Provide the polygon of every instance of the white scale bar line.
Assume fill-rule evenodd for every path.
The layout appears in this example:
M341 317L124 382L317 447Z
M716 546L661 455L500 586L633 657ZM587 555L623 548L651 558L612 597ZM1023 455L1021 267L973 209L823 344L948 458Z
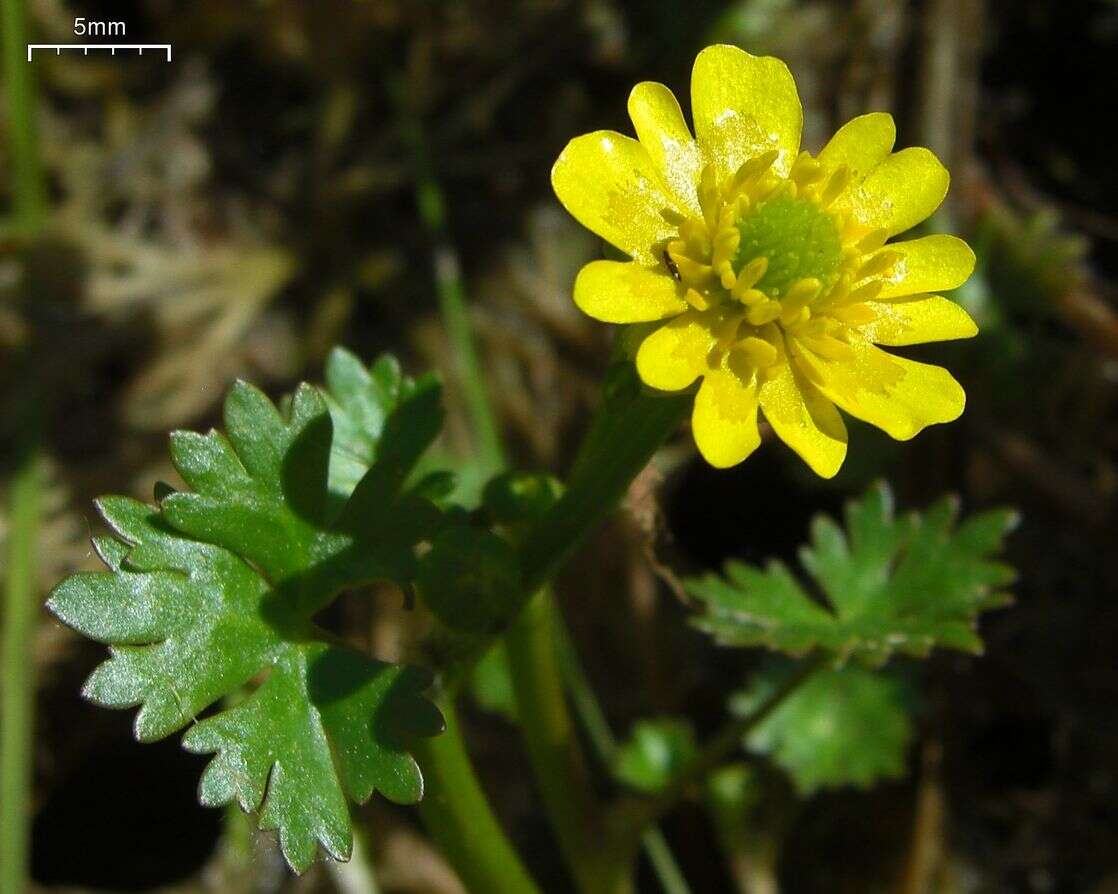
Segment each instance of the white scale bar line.
M62 50L75 49L81 49L87 57L90 50L109 50L114 57L117 50L137 50L142 57L144 49L165 51L167 63L172 61L172 45L168 44L111 44L96 44L92 45L70 44L27 44L27 61L32 62L34 50L55 50L56 55L61 55Z

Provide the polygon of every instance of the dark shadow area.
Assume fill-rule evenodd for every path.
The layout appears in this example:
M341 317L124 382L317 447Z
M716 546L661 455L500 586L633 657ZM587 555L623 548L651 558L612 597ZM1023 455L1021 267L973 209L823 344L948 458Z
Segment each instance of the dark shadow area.
M139 745L130 735L130 717L120 712L115 736L107 737L76 764L36 815L33 828L32 875L42 885L74 885L115 890L140 891L178 882L199 870L210 857L224 823L222 810L203 808L197 802L197 781L210 756L193 756L180 748L177 735L151 745Z

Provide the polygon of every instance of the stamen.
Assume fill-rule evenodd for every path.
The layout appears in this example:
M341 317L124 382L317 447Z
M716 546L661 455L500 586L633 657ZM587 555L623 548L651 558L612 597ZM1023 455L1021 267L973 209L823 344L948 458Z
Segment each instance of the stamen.
M897 251L882 251L875 254L861 265L857 272L857 278L862 279L888 272L903 256Z
M784 309L780 318L781 324L787 327L791 327L798 326L805 323L811 319L811 312L810 308L806 306L794 307Z
M744 319L738 314L731 314L716 326L714 333L716 341L716 349L720 352L725 352L737 340L739 328Z
M760 204L775 197L779 190L787 190L794 187L790 182L777 179L775 178L768 182L758 183L753 197L756 204Z
M708 238L708 232L704 222L694 218L689 218L680 225L679 230L680 235L685 242L689 245L698 248L702 248Z
M852 179L851 171L847 165L843 164L836 168L830 177L820 196L820 201L825 208L831 205L848 186Z
M853 348L848 344L832 336L826 335L801 338L803 344L817 354L827 359L844 361L853 359L855 355Z
M730 226L734 226L737 220L747 213L752 205L751 198L747 193L735 195L732 189L726 198L725 213Z
M851 287L850 275L848 271L843 271L836 282L831 288L825 298L820 304L824 306L833 306L845 303Z
M720 269L723 263L730 263L737 251L740 243L740 233L731 221L730 226L720 231L715 238L712 264L716 269Z
M749 181L757 178L769 169L779 156L779 150L769 150L760 155L746 161L738 170L733 181L735 189L739 189Z
M852 290L847 297L848 299L847 303L852 304L871 300L877 296L881 291L883 287L883 283L879 280L872 280Z
M857 245L858 249L863 253L867 254L876 251L883 246L888 237L887 230L880 228L869 233L860 240Z
M722 287L727 290L732 290L736 283L737 277L729 260L723 260L716 266L716 270L719 276Z
M807 152L800 153L788 174L778 176L770 170L781 154L772 149L744 162L730 178L721 178L713 163L702 168L697 193L702 216L680 217L677 237L667 244L665 264L683 285L684 300L694 312L713 312L711 363L725 363L728 357L763 376L781 356L793 358L792 337L813 351L797 362L805 366L811 358L848 359L854 350L843 340L846 327L864 325L877 317L875 311L865 304L879 293L883 284L873 278L888 274L902 257L897 251L881 251L888 235L883 228L868 233L847 211L822 211L849 186L853 174L846 164L829 170ZM787 336L788 348L780 348Z
M828 334L829 324L842 328L839 324L827 317L814 317L800 328L800 334L804 336L822 336Z
M803 356L802 351L798 350L801 338L791 339L787 340L790 355L796 362L796 369L801 373L814 385L821 388L826 388L825 379L810 358Z
M762 255L753 259L743 266L738 274L733 296L740 300L745 292L751 289L766 274L769 264L769 260L766 256Z
M835 215L841 221L840 228L841 240L844 246L844 252L849 252L851 256L861 257L864 253L858 243L866 235L864 227L848 215Z
M777 349L767 340L753 336L749 336L739 341L732 351L753 368L764 368L772 365L778 358Z
M668 243L667 248L668 253L673 256L687 256L689 252L689 246L687 242L681 239L677 239Z
M822 283L816 278L805 278L798 281L790 287L783 299L782 304L786 310L805 306L809 303L818 295L822 288Z
M752 288L741 288L741 278L739 274L739 280L731 292L732 296L747 307L751 307L761 302L768 301L768 296L759 290Z
M736 202L731 202L724 203L719 214L717 230L719 233L732 228L736 219Z
M850 325L860 326L874 321L878 315L866 303L859 303L837 308L830 312L830 316Z
M782 312L782 307L779 301L767 300L761 303L758 303L749 308L746 313L746 318L753 326L760 326L770 322L778 318Z
M800 154L794 163L789 176L800 186L807 186L819 180L825 175L821 164L805 151Z
M708 230L712 231L716 229L721 205L716 170L713 164L708 164L702 169L698 191L698 199Z
M687 288L684 298L693 309L700 311L706 311L713 305L699 292L693 288Z
M709 278L713 272L709 265L700 263L685 255L677 255L673 253L671 255L682 278L686 282L700 284Z

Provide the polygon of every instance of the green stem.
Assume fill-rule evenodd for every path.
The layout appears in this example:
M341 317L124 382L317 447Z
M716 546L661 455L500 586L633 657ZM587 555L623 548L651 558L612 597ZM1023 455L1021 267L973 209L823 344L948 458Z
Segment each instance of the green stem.
M607 876L616 875L617 861L607 861L594 827L600 812L565 697L554 641L552 620L555 614L551 594L546 589L537 594L532 609L523 610L505 637L527 753L549 817L568 865L583 891L624 890L624 885ZM417 201L422 218L435 241L433 260L441 314L455 358L478 448L478 458L488 474L496 473L506 467L506 458L472 334L458 256L447 233L445 205L439 184L431 173L419 125L413 131L417 170Z
M668 787L656 796L637 804L629 815L635 821L634 826L640 830L670 811L685 795L690 788L704 779L739 750L744 737L765 720L812 676L826 662L822 656L816 656L803 662L797 671L750 713L727 723L676 776Z
M414 123L412 136L416 171L416 198L420 216L433 239L432 259L440 313L453 354L476 444L477 458L492 475L505 467L506 461L495 413L489 399L481 366L472 334L459 256L448 235L445 207L442 190L431 171L420 126Z
M12 199L16 228L23 232L33 234L44 222L47 207L45 186L35 120L36 96L32 65L26 62L27 31L24 0L0 0L0 20L3 30L2 46L4 79L6 83L9 153L13 178Z
M439 774L428 780L429 791L419 807L425 824L470 891L535 891L534 885L499 824L477 780L461 735L450 691L442 701L448 727L444 734L424 744L428 773ZM475 438L478 461L487 475L496 473L506 465L496 417L489 402L477 353L472 339L460 264L446 228L445 205L439 185L431 171L422 129L417 113L403 98L406 92L397 84L402 118L413 150L416 184L416 197L421 219L433 238L433 261L440 312L453 352Z
M717 842L738 890L743 894L776 894L778 887L775 871L779 853L779 838L771 827L771 820L763 825L750 822L750 811L736 798L730 803L724 803L707 788L707 813L714 828Z
M514 640L531 636L528 625L514 624L534 594L543 587L590 532L616 508L631 482L678 426L690 403L689 396L660 397L644 392L631 363L615 368L603 402L581 449L564 494L530 530L521 550L525 587L508 613L510 665L514 681L521 677L518 705L532 698L547 698L550 707L524 726L534 770L574 875L582 881L582 863L595 867L604 852L613 865L607 873L596 868L588 871L589 882L615 885L623 868L627 874L632 853L626 840L623 847L603 846L603 839L588 841L574 830L561 831L588 804L595 804L593 797L581 791L586 781L573 771L568 750L534 745L531 739L554 743L568 737L567 749L577 748L564 704L547 696L559 685L555 656L542 653L555 648L553 640L533 637L531 643L516 644ZM468 648L449 657L442 673L451 690L492 643L492 638L480 638ZM583 828L606 829L614 837L602 810L597 806L579 821ZM590 850L575 859L570 851L586 846ZM528 693L529 680L535 689L534 697Z
M602 824L603 815L591 787L588 770L568 708L556 648L556 611L549 593L544 589L521 611L506 639L519 723L545 808L555 830L561 850L580 890L588 892L628 891L628 861L611 852L607 831Z
M584 670L568 628L561 617L555 617L555 632L561 670L574 707L596 755L606 767L612 768L616 761L618 743ZM690 888L679 867L661 830L655 826L650 826L641 834L641 846L665 894L690 894Z
M451 702L440 704L447 722L447 730L439 736L421 741L415 748L426 782L426 793L419 806L421 816L441 851L456 871L468 891L490 894L539 894L538 889L523 867L492 812L473 769L462 738L456 712Z
M604 401L581 448L562 497L535 524L524 545L523 569L530 593L549 580L593 530L616 509L631 483L663 444L678 428L692 401L691 395L660 396L643 391L632 364L627 363L615 368Z
M34 393L26 394L27 417L21 433L23 442L9 487L9 523L2 661L0 684L0 894L18 894L28 887L33 732L35 691L33 641L39 605L36 570L43 471L38 444L40 407ZM31 67L24 58L27 35L24 0L0 0L0 21L8 122L9 150L13 179L11 189L15 230L32 236L42 227L46 213L46 192L35 124L36 96Z
M650 827L643 832L641 838L641 846L665 894L691 894L691 889L671 850L663 833L658 827Z
M589 783L589 776L564 697L562 669L577 667L577 656L550 593L543 589L534 599L535 610L519 607L518 618L505 637L527 749L548 812L569 865L587 890L615 884L619 864L626 871L625 860L611 860L607 871L598 870L604 849L593 829L601 812ZM432 175L419 122L413 119L409 127L417 169L417 201L422 219L435 240L434 263L440 311L457 364L482 463L493 473L507 465L495 413L489 400L468 317L466 295L458 256L447 234L445 204L438 181ZM556 549L534 570L543 585L592 527L614 509L632 480L676 427L687 401L656 399L637 408L636 417L651 409L647 436L628 451L616 442L628 436L624 426L603 426L600 421L614 414L604 413L588 436L577 470L601 465L606 453L623 454L602 473L601 467L584 473L577 500L566 500L565 518L576 525L586 523L582 532L568 527L541 549ZM609 766L616 744L591 688L579 669L579 674L565 677L600 758ZM659 829L649 829L643 838L644 849L668 894L687 894L688 888ZM561 661L556 649L556 630L567 644L566 662ZM596 496L601 503L596 507L584 498ZM524 597L530 599L535 588L525 588Z
M42 470L38 451L32 449L25 453L10 483L10 531L7 554L7 579L0 709L0 877L0 893L18 894L27 888L31 794L31 750L34 720L33 703L35 689L33 639L39 607L36 564Z

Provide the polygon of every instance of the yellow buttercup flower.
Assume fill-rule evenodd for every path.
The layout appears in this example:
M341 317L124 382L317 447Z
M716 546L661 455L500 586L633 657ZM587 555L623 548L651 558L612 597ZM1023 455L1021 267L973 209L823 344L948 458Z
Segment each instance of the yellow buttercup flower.
M847 431L836 406L904 441L930 424L952 421L964 411L965 392L947 370L893 355L877 348L970 337L978 330L961 306L932 293L961 286L973 270L974 254L962 240L942 234L889 244L887 240L929 217L947 193L949 174L929 150L914 147L894 153L895 127L890 115L873 112L844 125L816 157L799 149L803 114L791 73L781 61L715 45L699 53L691 79L694 138L670 89L648 81L633 88L628 106L638 139L603 130L571 140L553 167L552 182L560 201L580 222L631 257L630 262L594 261L580 271L573 290L576 304L593 318L619 324L664 322L641 342L635 357L640 378L651 388L681 392L700 380L691 421L698 448L711 465L727 468L744 460L759 444L758 409L779 436L821 476L833 477L846 455Z

